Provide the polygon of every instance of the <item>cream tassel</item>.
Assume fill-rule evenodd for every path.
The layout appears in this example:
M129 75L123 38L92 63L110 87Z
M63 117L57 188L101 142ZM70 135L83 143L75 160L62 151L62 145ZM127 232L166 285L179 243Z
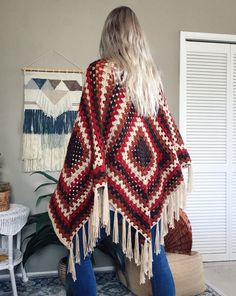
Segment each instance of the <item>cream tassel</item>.
M118 243L119 241L119 236L118 221L117 210L115 210L114 216L113 231L113 242Z
M167 219L169 223L169 227L172 228L174 228L174 210L173 199L173 195L172 193L169 200L168 211L168 216L167 214L168 218Z
M153 276L152 267L153 257L152 244L153 243L149 242L148 247L148 275L149 279Z
M160 233L160 244L163 245L164 243L164 235L163 237L164 230L163 215L163 213L162 213L160 221L160 228L161 226Z
M187 191L189 194L192 190L193 178L193 174L192 165L191 165L189 166L188 167L188 180Z
M160 242L159 227L159 221L156 225L156 229L155 240L155 253L158 255L160 252Z
M79 235L80 234L76 233L76 254L75 258L76 258L75 262L78 263L80 263L80 248L79 244L80 246L79 239Z
M147 274L149 265L148 260L148 252L147 243L147 239L145 239L144 245L142 245L141 255L141 259L140 276L140 284L144 284L145 282L145 274Z
M145 239L143 252L144 252L143 262L144 266L144 274L147 274L149 266L148 257L148 244L147 239Z
M179 218L179 211L180 203L179 205L180 200L180 196L182 193L182 187L180 187L180 189L179 187L175 193L174 198L175 196L175 218L178 222Z
M98 204L98 215L100 220L102 216L102 210L103 196L103 188L102 191L100 187L99 189L99 193Z
M97 236L98 236L98 238L100 238L100 229L101 227L100 226L98 227ZM100 225L100 224L99 224Z
M187 193L186 186L184 182L183 184L181 192L182 196L182 208L184 211L186 207Z
M73 251L73 246L71 246L70 251L69 260L68 273L70 272L72 275L73 280L76 281L76 274L75 265Z
M135 237L135 241L134 254L134 260L137 266L138 265L139 267L140 263L140 259L139 244L139 233L136 229Z
M94 199L93 214L93 224L94 226L98 226L99 222L99 194L98 190L100 189L96 188L95 187L94 194Z
M161 217L161 222L160 220L161 226L161 231L160 235L161 239L160 244L164 245L164 237L168 232L167 216L167 204L164 204L163 209L163 211Z
M109 218L109 221L106 227L105 228L106 234L109 235L110 235L111 231L111 223Z
M88 220L88 249L87 247L88 252L92 250L91 245L91 216L93 215L91 215Z
M182 182L182 183L178 189L177 191L178 191L179 202L178 203L179 208L182 208L183 209L184 198L184 194L183 187L185 183L186 182Z
M141 248L141 259L140 274L140 284L144 284L145 282L144 266L144 245L142 245Z
M163 236L165 236L168 232L168 228L167 213L167 204L164 205L163 214Z
M127 244L127 251L126 255L129 259L130 261L133 257L132 243L131 236L131 226L129 222L128 229Z
M94 203L92 217L93 215L92 222L92 236L91 241L93 247L94 245L95 247L96 243L99 233L99 226L100 228L99 221L99 195L98 188L95 188L94 195Z
M83 247L83 253L85 259L86 256L88 251L87 248L87 240L85 228L85 226L83 223L82 232Z
M107 182L104 186L103 190L103 194L102 211L102 223L103 227L105 227L107 235L111 234L110 233L110 211L109 204L108 191L108 187Z
M122 250L125 255L127 250L126 247L126 242L127 244L126 235L126 222L125 217L123 217L122 222Z
M88 252L94 251L93 250L94 243L93 238L93 224L92 220L93 216L92 213L90 217L89 216L88 225Z

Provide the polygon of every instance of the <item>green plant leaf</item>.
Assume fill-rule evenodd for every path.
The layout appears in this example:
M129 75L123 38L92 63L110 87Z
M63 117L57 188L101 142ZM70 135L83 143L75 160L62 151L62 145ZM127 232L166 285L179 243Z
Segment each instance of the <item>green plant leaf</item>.
M31 248L24 252L23 259L23 265L25 265L28 259L37 252L44 248L45 247L49 245L62 245L52 236L54 235L48 235L48 238L43 239L34 244L31 245Z
M109 237L106 237L99 243L98 248L103 252L106 254L110 255L113 259L115 264L123 271L125 270L125 255L124 255L120 244L119 243L117 244L113 242L112 241L111 236L107 236Z
M43 248L51 244L58 245L62 245L62 244L55 233L50 219L47 210L46 212L30 215L26 224L29 225L36 224L35 232L32 233L22 240L27 242L23 256L23 263L24 265L31 256ZM54 185L58 183L58 180L50 175L42 171L35 171L30 175L37 174L42 175L50 181L46 181L38 186L34 191L36 193L39 189ZM38 206L41 201L48 198L50 199L53 193L48 193L37 197L36 206Z
M27 221L26 226L29 225L36 223L36 217L30 216L29 216Z
M34 233L33 233L29 235L22 240L22 246L26 240L34 236Z
M51 244L61 245L61 243L55 233L53 229L52 225L47 225L45 226L39 230L37 234L36 231L28 242L23 255L23 264L25 265L29 257L30 257L35 253L46 246L50 245Z
M45 212L44 212L37 214L37 219L48 219L49 221L49 216L47 211Z
M42 171L36 171L31 174L31 175L35 174L39 174L42 175L48 179L54 182L54 183L58 183L58 180L50 175Z
M46 198L50 197L50 199L53 193L47 193L49 194L42 195L38 197L36 202L36 206L38 206L41 201Z
M55 234L55 232L54 232L52 224L50 225L46 225L43 227L37 232L35 231L33 234L35 238L40 239L47 235L52 233ZM30 241L27 243L30 244Z
M47 225L51 225L51 221L49 217L48 212L44 212L46 213L42 213L42 215L40 215L37 217L36 228L36 232L37 234L40 230L41 229L45 226Z
M116 264L117 264L123 272L125 269L125 258L120 244L113 243L113 244L115 259Z
M29 216L27 221L26 225L31 225L29 224L37 223L38 216L39 218L40 216L48 214L48 212L43 212L41 213L33 214Z
M44 183L38 186L34 191L35 192L39 190L41 188L47 186L54 185L57 183L53 182L47 182L49 183Z

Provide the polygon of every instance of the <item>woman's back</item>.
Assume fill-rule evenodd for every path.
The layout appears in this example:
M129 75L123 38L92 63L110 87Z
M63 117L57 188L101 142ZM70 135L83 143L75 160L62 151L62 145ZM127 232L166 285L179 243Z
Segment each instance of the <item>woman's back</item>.
M57 187L50 201L49 212L55 229L63 243L71 250L73 236L88 222L88 235L85 255L95 247L99 233L100 225L106 229L106 233L110 235L109 205L114 206L115 214L113 233L113 241L118 242L120 237L123 251L129 259L134 258L136 264L141 264L140 283L145 282L145 275L152 276L152 254L151 247L152 239L151 228L162 221L160 232L157 226L155 249L157 254L160 250L160 244L164 244L164 237L167 232L168 224L173 227L175 218L179 217L179 208L185 208L186 193L182 167L190 166L191 160L178 130L163 93L160 93L158 114L154 116L142 116L137 112L131 99L127 96L124 84L115 81L114 68L106 59L100 59L90 64L86 73L86 80L77 117L69 144L67 154ZM117 213L122 215L122 233L118 229ZM135 232L135 236L131 237L131 229Z

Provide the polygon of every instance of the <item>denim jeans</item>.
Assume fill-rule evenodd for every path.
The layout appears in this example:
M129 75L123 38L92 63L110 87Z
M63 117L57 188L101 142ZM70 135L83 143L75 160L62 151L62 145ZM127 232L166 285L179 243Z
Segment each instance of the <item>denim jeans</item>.
M96 285L96 281L91 260L91 252L84 258L82 257L83 251L82 243L80 243L80 248L81 260L80 264L76 263L75 266L77 279L74 283L70 273L67 274L67 284L69 289L68 296L97 296ZM153 261L152 265L153 269L153 276L150 281L151 281L152 293L153 296L176 296L175 286L172 274L168 263L163 245L161 245L161 251L157 256L153 251ZM106 236L105 229L101 227L100 233L100 237L98 240L97 245ZM154 250L155 236L155 226L152 229L152 236L153 248ZM114 218L114 211L110 210L111 222ZM77 233L79 234L80 242L82 242L82 232L81 230ZM111 224L111 234L112 232L112 223ZM86 226L86 231L88 231L87 228ZM159 225L160 228L160 222Z

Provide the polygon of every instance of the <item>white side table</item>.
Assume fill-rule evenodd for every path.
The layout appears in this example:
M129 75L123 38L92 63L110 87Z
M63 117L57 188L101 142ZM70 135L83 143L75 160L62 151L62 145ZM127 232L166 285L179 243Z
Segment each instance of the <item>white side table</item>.
M9 257L5 260L0 262L0 270L8 269L10 272L11 281L13 293L14 296L17 296L17 291L14 271L14 267L19 264L21 264L22 279L25 283L28 279L25 272L23 267L22 260L23 256L21 250L21 231L24 225L26 224L30 209L28 207L18 204L10 204L10 209L7 211L0 212L0 235L6 235L8 238L8 248L6 249L0 248L0 254L5 254ZM16 248L13 247L13 238L16 234L17 236Z

